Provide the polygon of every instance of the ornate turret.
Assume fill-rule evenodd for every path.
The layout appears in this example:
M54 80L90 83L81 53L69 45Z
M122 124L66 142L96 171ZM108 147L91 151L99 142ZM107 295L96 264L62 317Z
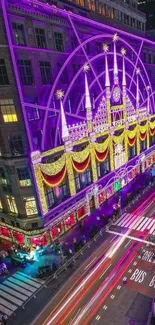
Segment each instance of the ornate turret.
M107 113L107 117L109 126L111 126L111 119L110 102L110 82L109 73L108 62L107 53L109 50L109 48L107 44L103 44L103 50L105 54L105 79L106 95L106 101Z
M89 70L89 65L87 64L84 65L85 79L85 100L86 116L88 128L88 132L91 133L92 131L92 107L90 98L90 94L88 84L87 73Z
M140 70L138 67L136 70L137 80L136 95L136 106L137 118L139 115L139 103L140 99L139 92L139 78Z
M121 52L123 61L122 64L123 64L122 69L122 87L123 93L122 98L123 102L124 118L125 122L127 118L126 109L126 78L125 63L125 59L126 51L123 47L121 50Z
M116 47L116 41L118 40L118 36L116 32L113 37L114 47L114 85L118 85L118 67L117 62Z
M56 93L56 98L60 100L61 118L61 131L62 139L65 145L66 151L69 151L71 148L71 142L69 140L69 133L66 120L63 104L62 100L64 96L64 92L62 90L58 90Z
M150 107L150 96L149 92L150 90L150 86L148 86L147 89L147 114L149 117Z

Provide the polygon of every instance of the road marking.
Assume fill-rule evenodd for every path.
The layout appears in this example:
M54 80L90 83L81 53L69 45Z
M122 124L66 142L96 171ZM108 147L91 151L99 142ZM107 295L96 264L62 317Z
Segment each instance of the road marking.
M23 300L24 301L28 299L28 297L10 288L5 285L1 284L0 285L0 289L2 289L2 290L7 292L8 293L12 294L14 296Z
M132 239L132 240L144 243L149 244L153 246L155 246L155 243L145 240L138 238L128 235L121 233L119 233L115 231L107 230L106 232L119 235L121 237Z
M14 289L20 292L21 293L25 294L28 298L29 297L32 295L32 292L30 292L23 288L15 284L13 284L10 280L9 282L9 278L3 282L3 286L5 283L5 285Z
M149 233L152 234L154 232L155 228L155 224L154 224Z
M103 273L100 277L99 279L101 279L103 276L105 274L112 264L110 264Z
M44 284L46 282L43 280L34 278L29 275L25 273L24 272L24 276L29 279L32 280L34 281L32 282L36 282L40 284ZM23 277L23 273L19 271L18 271L15 273L22 275Z
M105 310L108 308L107 305L104 305L103 308Z
M99 320L101 318L100 315L97 315L96 318L96 320Z
M23 301L20 300L16 298L5 292L1 290L0 291L0 296L9 300L10 301L11 301L17 305L20 306L23 304Z
M13 304L8 302L8 301L5 300L0 297L0 304L1 304L9 309L13 311L15 311L18 307L14 305Z
M5 315L10 316L12 315L12 311L9 309L5 307L0 304L0 311L5 314Z
M114 241L114 240L117 236L118 235L114 236L115 237L111 239L110 242L110 243Z
M15 274L9 278L9 282L10 281L28 290L32 292L33 293L37 290L33 287L32 287L24 282L23 282L19 280L18 279L16 276L16 274Z
M131 241L131 238L125 246L126 248L128 246Z
M85 270L98 258L96 257L83 269Z
M13 276L16 278L20 280L21 281L25 282L25 283L34 287L38 289L39 287L40 289L41 284L37 283L36 282L24 277L24 276L17 273Z

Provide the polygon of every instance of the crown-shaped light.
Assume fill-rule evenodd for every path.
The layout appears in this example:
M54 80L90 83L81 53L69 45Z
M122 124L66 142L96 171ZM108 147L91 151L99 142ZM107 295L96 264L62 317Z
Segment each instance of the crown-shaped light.
M105 42L103 45L103 50L106 54L109 50L109 47Z
M118 41L118 37L119 38L117 33L115 33L113 37L113 42L114 42Z
M121 52L122 56L125 56L126 54L126 49L125 48L121 48Z
M56 95L57 99L61 100L62 98L63 100L64 94L64 90L63 92L60 88L60 90L57 90Z
M88 72L90 69L89 65L87 64L89 63L85 63L83 68L84 72Z
M137 68L136 70L136 74L139 75L140 73L140 68Z

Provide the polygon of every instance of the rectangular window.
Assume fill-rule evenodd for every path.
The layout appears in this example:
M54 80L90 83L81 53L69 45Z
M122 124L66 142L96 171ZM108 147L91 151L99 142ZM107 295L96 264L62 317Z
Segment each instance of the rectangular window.
M35 32L37 45L38 48L42 48L45 49L46 47L45 31L44 29L40 28L35 28Z
M44 85L49 84L51 84L52 80L51 71L51 67L50 62L42 61L40 61L40 70L41 74L42 82Z
M0 59L0 86L4 86L9 85L9 81L6 68L5 64L5 60L4 59Z
M24 151L22 139L21 135L13 135L9 137L10 147L11 152L13 156L19 156L24 154Z
M17 168L17 172L19 180L20 187L26 187L31 186L31 181L29 171L27 167L23 168Z
M26 45L24 32L24 28L23 24L13 22L12 24L13 32L14 40L15 44L23 46Z
M56 50L59 51L63 52L64 50L63 37L62 33L56 32L54 33L55 41Z
M75 180L76 190L77 192L80 191L81 187L80 180L80 178L78 174L75 174Z
M8 173L6 168L0 167L0 182L3 187L3 188L7 189L5 188L11 189L10 181Z
M23 85L32 85L33 83L33 77L32 72L31 61L27 60L18 60L19 69L20 73L21 80Z
M17 206L16 205L15 198L13 196L7 195L6 194L6 199L8 206L9 212L13 213L18 214Z
M50 208L55 204L55 199L54 195L53 190L52 188L48 188L45 193L47 205L49 209Z
M0 199L0 210L3 210L2 201Z
M65 199L69 197L69 190L68 183L64 182L59 186L60 193L60 197L61 195L62 199Z
M3 99L5 100L0 100L0 106L4 122L7 123L13 122L17 122L18 120L16 113L14 103L13 105L13 100L11 99Z
M23 198L23 199L25 207L26 213L27 216L36 215L38 213L36 203L36 201L34 197L27 197Z

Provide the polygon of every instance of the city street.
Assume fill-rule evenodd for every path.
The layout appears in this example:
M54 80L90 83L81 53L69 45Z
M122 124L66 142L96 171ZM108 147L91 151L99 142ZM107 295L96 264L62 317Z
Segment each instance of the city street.
M115 311L115 323L120 325L129 324L129 320L133 320L131 313L127 314L138 292L149 297L153 298L154 276L153 266L150 272L145 271L149 262L141 260L144 252L149 249L147 247L149 240L149 234L153 234L155 229L154 206L154 192L148 199L146 199L132 214L126 213L117 221L115 225L110 228L108 238L78 270L78 277L76 272L73 275L53 299L49 303L38 316L33 323L33 325L42 324L46 325L55 324L97 324L95 323L103 324L103 316L105 324L114 324L112 308L117 309L117 314ZM117 304L114 303L117 299Z

